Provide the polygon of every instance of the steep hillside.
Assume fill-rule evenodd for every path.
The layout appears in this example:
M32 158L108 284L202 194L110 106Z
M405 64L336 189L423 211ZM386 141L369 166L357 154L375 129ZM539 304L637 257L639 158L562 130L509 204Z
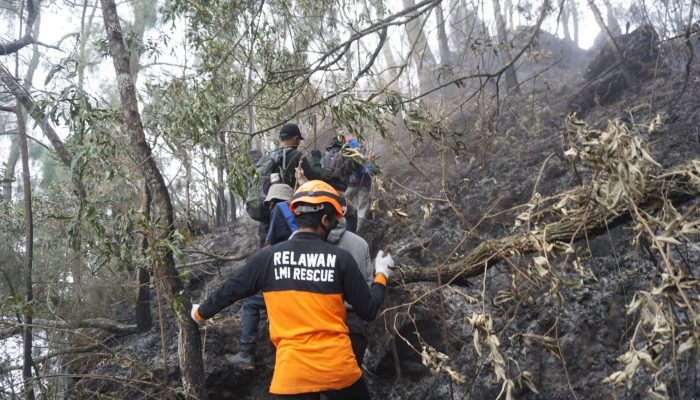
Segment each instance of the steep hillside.
M581 156L588 145L575 136L575 126L565 124L574 99L574 82L563 85L557 94L537 99L536 130L522 129L527 104L506 104L516 112L500 114L495 124L502 133L470 151L446 159L445 175L429 181L414 172L386 170L383 178L386 192L379 193L379 212L362 231L373 252L388 247L411 282L403 283L399 272L390 290L385 311L371 326L371 340L363 369L376 399L486 399L508 392L517 398L643 398L651 388L662 398L697 398L699 393L696 347L682 353L667 346L677 332L697 332L697 311L674 307L677 319L653 330L641 323L644 313L628 312L629 305L669 277L665 265L672 262L680 280L687 281L687 304L697 304L698 290L692 278L700 275L700 255L696 232L688 227L687 238L695 240L671 246L661 253L656 242L643 231L641 215L661 221L673 205L684 221L698 220L697 181L689 193L670 192L641 199L637 216L626 207L614 208L601 225L582 218L574 235L550 244L571 248L569 252L543 246L539 251L524 248L502 255L496 247L474 276L437 285L436 278L415 272L458 263L489 239L526 237L534 231L547 243L547 227L566 216L554 204L571 194L563 208L575 209L595 197L586 187L604 175L594 162L583 163ZM609 120L620 119L629 129L629 136L645 142L651 157L661 165L650 170L656 175L697 159L700 152L700 82L696 65L683 95L684 76L660 68L640 82L639 90L623 89L608 105L588 107L583 118L592 128L605 129ZM267 338L266 323L261 326L255 371L240 371L226 364L221 355L237 352L241 304L236 304L209 323L204 333L207 384L213 399L249 399L265 397L274 364L274 350ZM198 300L221 285L224 279L237 271L252 252L254 227L246 221L230 230L196 238L181 268L190 280L186 295ZM630 365L617 359L632 348L653 350L649 363L642 358L628 386L615 387L603 380ZM159 335L157 331L122 342L156 369L161 364ZM135 374L110 362L97 372ZM177 360L169 357L171 379L178 378ZM175 332L168 331L167 340L173 351ZM579 158L572 157L572 145L579 149ZM632 164L630 160L620 159L616 165ZM658 237L664 234L655 227L651 228ZM229 257L216 260L212 253Z

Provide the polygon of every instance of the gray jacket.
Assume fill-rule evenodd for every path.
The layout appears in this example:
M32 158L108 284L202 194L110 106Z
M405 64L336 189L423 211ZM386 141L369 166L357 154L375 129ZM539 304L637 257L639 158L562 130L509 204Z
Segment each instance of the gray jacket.
M374 279L374 271L367 242L361 237L352 232L346 230L346 222L344 217L333 230L329 234L327 241L349 252L356 262L368 285L371 286ZM348 312L346 319L346 323L349 329L350 335L361 335L367 338L367 322L362 319L355 314L351 305L347 302L344 303Z
M374 271L372 265L368 244L363 238L356 234L346 230L346 226L345 219L342 219L335 228L329 234L327 241L349 252L355 260L361 272L370 286L374 279Z

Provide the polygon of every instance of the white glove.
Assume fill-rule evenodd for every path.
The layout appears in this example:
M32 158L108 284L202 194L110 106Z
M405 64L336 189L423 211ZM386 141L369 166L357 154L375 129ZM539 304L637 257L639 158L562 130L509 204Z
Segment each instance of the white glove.
M200 326L202 326L206 325L206 320L204 319L199 319L201 318L197 312L198 308L199 308L200 304L192 304L191 312L190 315L193 320Z
M387 251L386 255L381 249L377 254L375 261L375 275L379 273L383 274L388 280L391 273L390 267L393 267L395 265L394 261L391 256Z

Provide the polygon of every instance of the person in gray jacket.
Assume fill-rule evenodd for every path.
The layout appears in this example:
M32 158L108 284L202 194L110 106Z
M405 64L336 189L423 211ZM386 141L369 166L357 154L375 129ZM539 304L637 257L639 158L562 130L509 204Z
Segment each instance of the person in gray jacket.
M370 252L368 244L362 237L346 229L346 221L343 217L339 222L337 226L331 231L327 239L328 242L348 251L355 260L368 285L371 286L374 278L374 272L372 266ZM368 342L367 337L367 327L368 323L358 316L353 310L351 305L346 302L346 324L349 329L349 334L353 351L359 366L361 367Z

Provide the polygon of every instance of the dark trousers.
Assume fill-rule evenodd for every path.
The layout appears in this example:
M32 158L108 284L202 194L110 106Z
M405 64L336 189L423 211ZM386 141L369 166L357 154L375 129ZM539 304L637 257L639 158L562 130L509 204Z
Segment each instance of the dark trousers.
M242 310L242 331L240 339L240 351L252 355L254 352L255 346L257 343L258 331L258 327L261 317L260 312L266 310L266 306L262 294L259 292L254 295L244 299L244 304Z
M347 310L346 323L349 329L349 336L351 341L352 349L357 361L359 367L362 367L365 352L368 344L367 337L367 322L363 320L352 310Z
M346 388L338 390L334 390L312 393L307 393L288 395L271 394L269 398L271 399L286 400L318 400L322 399L335 400L370 400L371 398L367 386L362 376L353 384Z
M266 221L260 221L259 225L258 226L258 249L260 249L264 246L268 231L270 226L270 222L269 219Z

